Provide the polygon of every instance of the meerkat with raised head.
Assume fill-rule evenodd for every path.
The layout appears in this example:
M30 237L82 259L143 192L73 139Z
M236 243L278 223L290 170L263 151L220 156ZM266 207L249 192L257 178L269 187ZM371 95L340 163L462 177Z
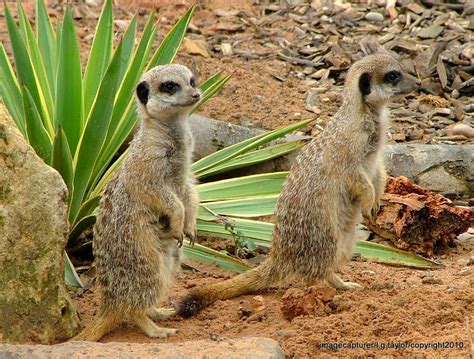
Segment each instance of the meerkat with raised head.
M416 87L417 80L408 74L394 57L386 53L379 53L368 56L353 64L348 73L345 83L342 105L319 137L313 140L304 147L292 166L276 206L276 221L270 253L266 261L256 268L225 281L193 290L179 302L177 309L178 314L184 317L192 316L211 303L259 290L292 277L299 277L309 286L323 280L338 289L353 289L361 287L356 283L344 282L336 273L351 256L354 245L355 226L363 214L369 217L378 207L379 199L385 187L386 175L382 158L382 149L389 120L387 105L390 100L397 96L409 93Z
M157 308L157 304L167 293L180 266L181 256L181 245L184 237L194 240L198 200L191 171L193 142L188 119L191 109L200 100L200 94L191 71L183 65L167 65L156 67L144 74L136 88L137 109L140 120L140 125L122 165L104 189L94 230L93 246L98 280L102 293L100 312L92 325L73 339L97 341L123 321L130 319L150 337L164 338L175 333L176 329L158 327L151 319L162 320L176 314L174 309Z

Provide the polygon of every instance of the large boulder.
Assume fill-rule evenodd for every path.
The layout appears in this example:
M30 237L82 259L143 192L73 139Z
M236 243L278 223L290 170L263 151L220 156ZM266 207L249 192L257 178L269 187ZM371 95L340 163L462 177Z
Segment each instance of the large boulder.
M79 328L77 313L64 285L64 251L67 239L68 228L67 213L67 189L60 175L53 169L45 164L25 141L7 112L4 106L0 105L0 281L0 342L13 343L54 343L67 339L76 334Z

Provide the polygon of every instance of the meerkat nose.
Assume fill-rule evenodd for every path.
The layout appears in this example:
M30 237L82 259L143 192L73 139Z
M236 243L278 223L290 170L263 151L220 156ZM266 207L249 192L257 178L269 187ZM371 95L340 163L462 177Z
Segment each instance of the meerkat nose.
M197 92L193 92L195 93L192 93L191 97L194 99L198 99L200 98L200 94Z

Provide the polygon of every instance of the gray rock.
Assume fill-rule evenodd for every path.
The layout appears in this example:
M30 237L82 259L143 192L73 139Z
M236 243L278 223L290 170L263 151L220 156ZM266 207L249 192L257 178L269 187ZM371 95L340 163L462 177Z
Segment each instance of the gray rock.
M34 346L26 345L0 345L0 358L56 359L63 358L73 359L86 358L90 359L97 358L156 358L179 359L205 358L220 359L228 358L239 359L273 359L286 358L278 342L272 339L256 337L248 337L237 339L224 339L219 341L203 340L186 342L154 344L122 343L109 343L105 344L92 342L80 342L76 341L50 346L38 345Z
M60 175L53 169L45 164L25 141L8 114L4 106L0 106L0 231L2 239L0 243L0 281L1 285L0 298L0 342L15 343L27 343L31 342L52 343L67 339L74 335L79 329L77 314L64 285L64 268L63 255L68 233L67 210L67 189Z
M431 190L441 192L453 192L463 194L470 194L474 193L474 145L462 145L464 146L440 144L442 145L402 144L392 144L386 146L385 155L385 161L387 169L390 175L395 176L404 176L418 184Z
M374 12L370 12L365 15L365 19L369 21L376 22L382 22L384 19L384 15L380 14L382 13Z

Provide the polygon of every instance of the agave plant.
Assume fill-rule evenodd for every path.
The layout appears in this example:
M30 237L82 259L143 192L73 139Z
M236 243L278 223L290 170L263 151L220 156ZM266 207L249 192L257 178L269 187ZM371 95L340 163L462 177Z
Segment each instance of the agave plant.
M1 98L22 134L45 162L59 171L69 189L69 219L71 226L71 239L95 221L93 213L99 201L98 184L102 186L117 166L113 165L115 155L135 126L136 116L133 98L134 87L142 73L154 66L169 63L173 60L182 41L194 10L192 5L163 40L158 48L152 53L152 48L157 30L153 12L149 17L140 38L136 40L137 15L132 20L114 49L112 1L106 0L99 19L91 49L84 70L82 69L77 37L70 7L67 7L63 19L54 30L43 0L36 0L36 29L32 28L25 15L21 2L17 5L18 27L6 3L4 9L13 54L15 71L8 58L3 44L0 45L0 90ZM228 78L218 73L202 84L203 96L199 105L203 103L224 85ZM66 268L70 268L70 262L66 259Z

